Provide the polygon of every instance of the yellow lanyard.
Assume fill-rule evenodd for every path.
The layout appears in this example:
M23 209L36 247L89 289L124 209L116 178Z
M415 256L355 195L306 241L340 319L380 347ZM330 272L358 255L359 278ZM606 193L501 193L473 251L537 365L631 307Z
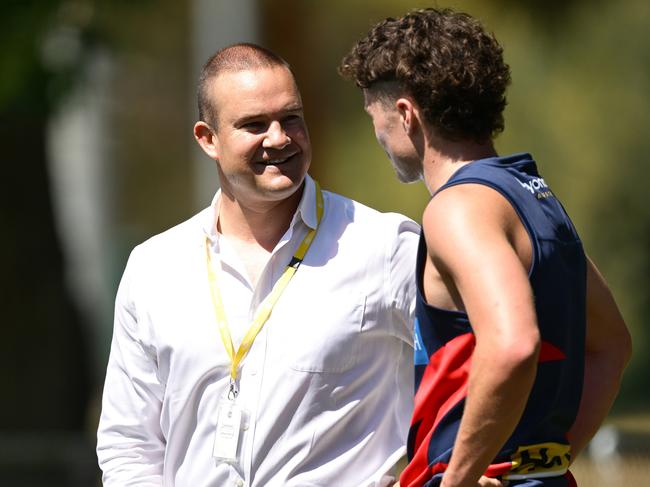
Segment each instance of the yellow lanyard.
M255 339L268 319L276 303L303 260L316 234L323 212L323 199L319 184L315 181L317 217L316 229L310 229L298 248L282 275L276 283L268 297L263 302L251 325L245 335L237 351L235 352L230 331L226 318L222 299L217 282L217 276L212 265L209 239L206 236L206 248L208 276L214 309L222 340L231 362L229 399L234 399L238 393L236 382L239 365L250 349Z

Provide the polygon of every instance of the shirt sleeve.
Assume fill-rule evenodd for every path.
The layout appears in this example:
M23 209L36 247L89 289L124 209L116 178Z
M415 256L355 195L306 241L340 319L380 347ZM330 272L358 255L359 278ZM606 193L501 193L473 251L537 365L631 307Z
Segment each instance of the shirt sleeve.
M102 408L97 437L97 455L103 474L104 487L119 486L133 486L146 487L161 486L165 443L160 424L161 407L164 388L158 379L156 356L152 349L146 328L139 322L136 299L137 293L136 279L138 278L136 248L130 257L117 293L113 335L103 394Z
M388 281L390 289L390 295L392 299L393 333L412 347L413 341L413 327L415 311L416 283L415 270L420 228L415 222L402 216L397 228L397 232L389 239L390 245L388 263Z

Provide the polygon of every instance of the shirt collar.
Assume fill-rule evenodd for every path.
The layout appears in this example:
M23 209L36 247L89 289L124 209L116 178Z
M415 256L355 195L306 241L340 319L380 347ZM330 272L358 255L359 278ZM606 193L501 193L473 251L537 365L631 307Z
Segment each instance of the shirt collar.
M299 217L306 225L312 229L316 229L318 225L317 217L316 198L316 186L314 181L308 174L305 178L303 193L295 215L292 221L292 227Z
M221 189L219 189L214 196L209 207L204 210L201 215L201 225L204 233L213 244L218 241L218 233L216 229L216 220L219 213L221 193Z
M304 181L304 187L302 196L295 214L294 215L290 226L293 227L298 220L302 220L304 224L313 229L317 229L316 189L315 181L307 174ZM209 208L205 208L202 220L202 227L205 234L212 243L218 241L218 234L215 223L219 211L221 199L221 190L219 189L213 198Z

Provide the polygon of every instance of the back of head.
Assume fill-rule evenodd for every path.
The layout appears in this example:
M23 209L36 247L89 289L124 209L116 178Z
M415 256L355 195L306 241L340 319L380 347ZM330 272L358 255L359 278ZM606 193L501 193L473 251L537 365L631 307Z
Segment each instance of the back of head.
M502 49L492 34L486 32L479 21L468 15L447 9L424 9L411 12L400 18L388 18L374 26L364 39L360 40L342 61L338 71L345 77L354 80L359 87L370 90L380 82L397 83L400 89L412 96L422 111L425 119L439 135L450 140L470 140L486 142L504 129L503 113L506 103L505 92L510 80L509 67L503 62Z
M284 67L291 71L288 63L278 55L266 48L252 43L238 43L226 47L218 51L208 59L203 68L199 80L197 98L198 103L199 119L215 127L217 120L216 108L213 104L209 92L210 82L223 73L233 71L240 71L264 68Z

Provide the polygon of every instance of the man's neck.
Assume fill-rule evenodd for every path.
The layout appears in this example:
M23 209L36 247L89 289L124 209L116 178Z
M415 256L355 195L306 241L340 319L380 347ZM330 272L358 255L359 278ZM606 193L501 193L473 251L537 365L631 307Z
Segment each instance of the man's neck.
M288 198L278 201L268 201L256 203L243 202L222 191L219 214L216 221L218 231L229 238L251 247L257 246L269 252L273 250L288 228L297 209L303 192L303 187Z
M491 140L483 143L478 143L471 141L461 141L457 142L445 140L437 137L428 139L423 160L423 173L424 181L429 191L432 195L449 180L456 171L465 165L473 161L498 155Z

